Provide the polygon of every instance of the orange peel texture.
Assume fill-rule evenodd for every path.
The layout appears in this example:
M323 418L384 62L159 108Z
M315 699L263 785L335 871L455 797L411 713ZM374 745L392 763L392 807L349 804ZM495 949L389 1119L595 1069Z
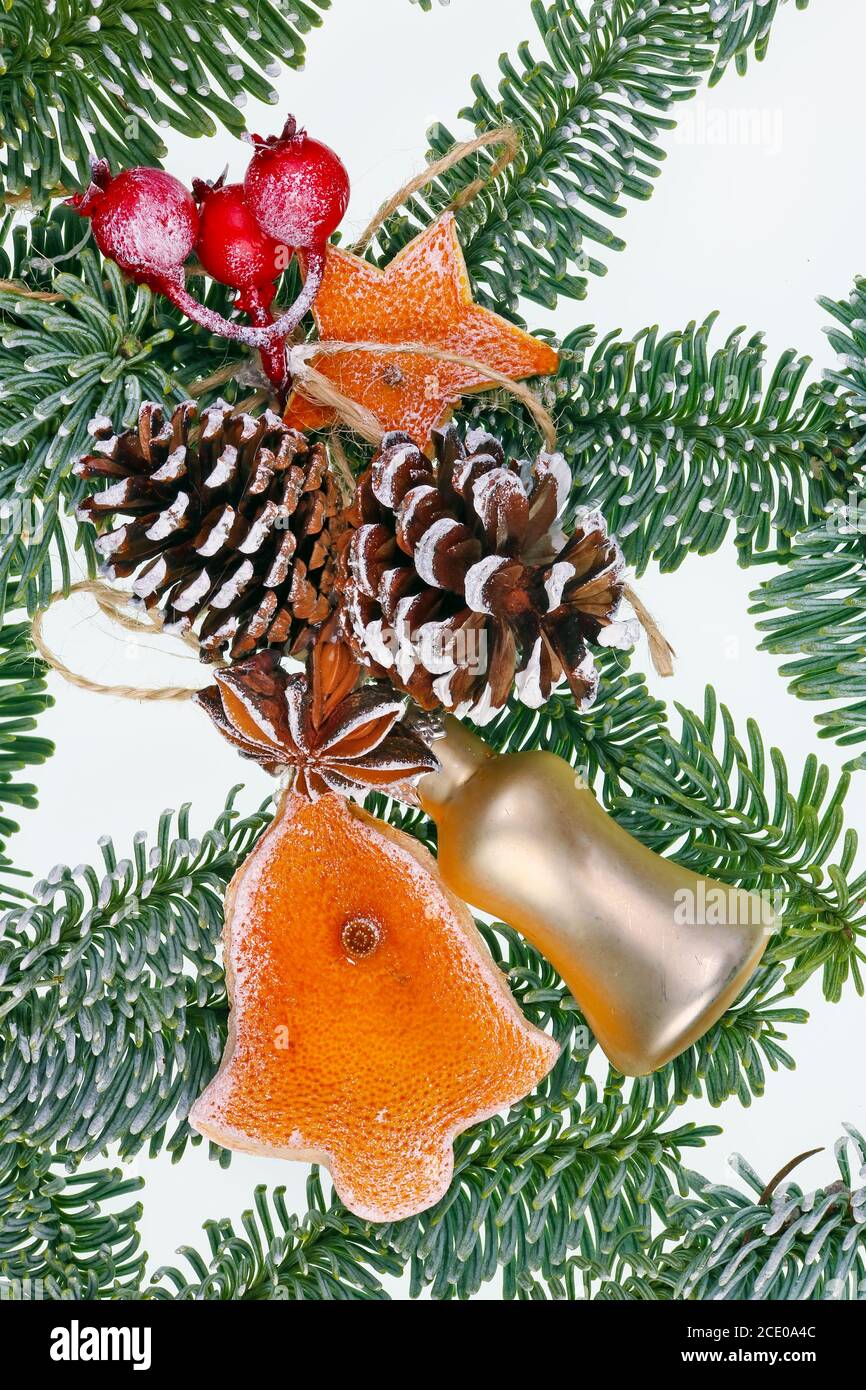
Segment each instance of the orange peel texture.
M453 214L445 214L406 246L384 270L340 248L328 247L323 282L313 309L320 339L347 342L418 343L456 353L515 379L554 373L559 365L555 350L489 310L473 302L471 284ZM432 430L445 423L463 395L489 387L492 382L477 370L411 353L346 352L312 359L312 365L350 399L368 408L386 431L404 430L422 447L428 446ZM334 413L308 402L297 391L288 400L285 422L302 431L321 429L334 422Z
M325 1163L344 1205L364 1219L383 1223L414 1215L436 1203L448 1189L453 1171L452 1139L461 1131L524 1097L545 1077L560 1054L557 1042L525 1020L462 902L445 888L432 856L420 844L334 795L310 803L289 791L273 825L236 875L228 891L225 939L226 971L232 1008L228 1043L220 1070L192 1110L191 1123L204 1136L225 1147L261 1155Z

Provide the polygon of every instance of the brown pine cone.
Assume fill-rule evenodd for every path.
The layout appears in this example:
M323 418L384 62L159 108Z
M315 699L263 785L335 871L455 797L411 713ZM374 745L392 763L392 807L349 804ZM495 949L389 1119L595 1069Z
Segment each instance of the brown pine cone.
M563 457L541 454L532 466L507 460L500 442L479 430L468 434L464 446L454 426L434 435L436 462L431 462L405 434L388 434L377 458L359 481L352 516L356 528L344 550L340 579L343 630L360 660L411 694L425 709L440 706L488 723L506 703L513 688L522 703L539 708L564 677L582 710L591 706L599 680L587 644L630 646L637 640L637 623L616 621L624 587L622 555L598 511L579 511L567 537L557 523L571 483Z
M205 661L228 651L234 661L266 647L297 652L332 611L337 539L345 527L341 497L322 445L312 445L269 410L257 417L237 412L222 400L204 410L196 432L197 409L191 401L178 406L168 420L159 406L149 402L141 406L137 428L115 436L109 421L101 418L91 423L95 451L74 466L78 477L110 479L111 485L80 503L79 518L112 524L95 542L108 578L136 577L132 592L148 606L161 608L168 631L187 632L196 624Z

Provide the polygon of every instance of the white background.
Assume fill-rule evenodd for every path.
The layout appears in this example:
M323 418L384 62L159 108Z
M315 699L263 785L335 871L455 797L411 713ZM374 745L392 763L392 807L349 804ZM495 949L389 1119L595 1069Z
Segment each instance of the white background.
M669 140L667 165L649 204L631 204L616 229L629 240L626 252L608 256L609 275L591 282L588 301L563 304L553 316L529 306L531 323L552 322L561 333L584 321L630 334L653 322L668 331L720 309L719 339L740 324L766 331L770 359L790 345L815 357L815 372L833 360L816 295L844 296L866 263L862 242L864 219L862 54L866 48L866 9L859 0L822 0L803 14L786 4L779 13L767 61L739 79L733 72L684 111L686 125ZM405 0L336 0L322 30L310 37L306 72L279 76L280 107L250 109L250 128L275 132L288 111L342 153L352 175L353 195L346 229L358 232L380 201L423 164L426 127L438 118L463 135L455 113L466 103L473 71L495 84L497 57L534 33L527 0L459 0L426 16ZM233 782L247 781L240 803L250 809L269 793L269 780L238 760L194 708L130 704L84 695L52 678L57 705L42 721L41 732L57 742L57 754L38 774L42 806L27 815L15 846L16 859L42 876L55 862L97 861L96 838L110 830L123 856L136 829L154 830L161 809L192 800L194 834L210 826ZM817 743L810 707L789 697L770 657L757 653L748 595L765 571L741 571L730 547L713 558L693 558L674 576L647 575L640 586L680 655L675 679L654 684L664 697L700 709L706 682L712 681L742 728L749 715L786 755L794 783L806 753L816 748L835 772L845 760L832 745ZM767 1178L802 1149L829 1146L800 1175L809 1187L834 1178L833 1146L844 1119L866 1127L861 1073L866 1033L863 1002L850 989L842 1005L827 1006L815 980L795 1001L813 1011L809 1026L790 1030L797 1072L770 1076L765 1097L746 1111L734 1100L717 1113L703 1102L691 1102L672 1121L722 1122L726 1132L688 1160L712 1179L731 1180L727 1156L739 1149ZM146 1176L144 1238L156 1266L181 1243L204 1244L199 1225L208 1217L240 1216L258 1182L286 1184L298 1210L303 1211L306 1168L237 1156L225 1174L198 1149L177 1166L142 1159L135 1167ZM134 684L197 681L200 668L189 656L167 661L154 640L150 653L111 636L83 607L51 616L47 629L67 658L101 680ZM193 143L172 136L169 168L183 178L215 176L227 162L236 178L246 165L247 148L226 136ZM866 806L866 774L861 774L848 799L848 823L857 827ZM736 132L750 126L766 135L745 142Z

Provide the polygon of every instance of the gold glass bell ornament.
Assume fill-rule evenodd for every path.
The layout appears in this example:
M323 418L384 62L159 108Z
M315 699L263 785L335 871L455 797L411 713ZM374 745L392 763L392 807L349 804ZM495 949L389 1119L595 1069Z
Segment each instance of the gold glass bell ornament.
M713 883L650 851L617 825L563 759L542 750L500 756L454 718L447 717L444 736L434 744L442 769L424 776L417 787L421 803L438 827L440 869L446 884L470 905L516 928L547 957L567 983L597 1041L615 1067L627 1075L643 1076L665 1065L702 1036L734 1002L759 963L773 928L773 915L763 898ZM732 901L737 903L734 924L699 923L706 902Z

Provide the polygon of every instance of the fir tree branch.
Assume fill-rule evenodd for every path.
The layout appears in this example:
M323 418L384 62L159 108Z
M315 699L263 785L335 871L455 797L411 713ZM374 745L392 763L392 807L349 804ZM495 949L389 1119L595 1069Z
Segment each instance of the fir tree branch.
M661 1212L680 1184L680 1151L703 1143L716 1129L689 1124L666 1132L658 1129L667 1116L652 1108L645 1085L626 1102L615 1086L601 1097L587 1080L583 1108L575 1119L524 1102L504 1121L490 1121L457 1140L455 1178L447 1198L421 1216L388 1227L361 1223L333 1201L327 1202L314 1173L310 1188L312 1206L301 1224L288 1227L288 1250L285 1233L274 1235L262 1221L263 1190L257 1190L258 1222L251 1212L244 1217L245 1238L235 1234L229 1222L208 1223L211 1264L187 1248L182 1251L196 1274L194 1283L176 1269L162 1269L156 1277L190 1298L335 1297L334 1287L296 1283L297 1249L309 1241L317 1248L324 1232L334 1275L343 1282L344 1296L355 1297L367 1263L374 1273L410 1270L413 1297L429 1286L433 1299L468 1298L504 1268L506 1297L513 1297L537 1276L554 1279L569 1249L579 1244L601 1268L615 1249L641 1263L641 1249L649 1240L651 1212Z
M164 1146L179 1157L190 1136L185 1115L217 1067L225 1040L227 1009L223 971L216 958L226 884L268 821L263 811L240 820L233 807L234 792L213 829L199 842L190 838L188 807L178 815L175 835L171 813L163 814L154 846L148 851L144 834L136 837L132 859L118 861L112 841L102 842L103 869L59 867L33 888L34 905L7 913L0 932L0 1141L14 1140L76 1156L96 1153L115 1141L123 1158L133 1155L148 1141L152 1154ZM173 1116L178 1123L166 1137Z
M331 0L293 0L291 21L274 0L258 0L251 11L243 5L217 5L208 0L104 0L96 11L89 0L19 0L0 8L0 199L25 197L35 205L87 181L89 155L109 158L115 166L158 165L166 150L157 130L166 124L188 137L213 136L219 123L236 135L245 129L241 109L248 95L274 104L279 98L271 85L283 62L292 68L302 65L304 51L302 35L321 22L319 11L327 8Z
M805 382L811 361L788 350L768 372L763 337L757 333L743 342L743 330L735 330L721 346L711 346L714 315L662 337L654 327L627 341L610 334L594 348L586 345L586 329L578 330L576 344L567 338L558 378L538 384L544 402L556 416L559 444L574 471L574 503L599 505L639 574L655 561L663 571L675 571L690 553L713 554L733 531L741 563L749 563L770 546L783 547L846 490L854 470L849 413L827 386ZM516 415L512 406L489 396L473 404L471 417L504 438L518 457L538 449L533 425Z
M846 1125L847 1134L835 1145L840 1178L823 1189L806 1194L794 1183L781 1183L767 1200L764 1181L739 1155L732 1166L757 1197L750 1197L728 1186L711 1184L695 1172L688 1175L691 1195L672 1199L666 1215L666 1229L653 1245L653 1275L628 1281L621 1290L604 1289L599 1296L650 1299L732 1299L788 1301L862 1299L866 1290L866 1188L856 1185L866 1159L866 1141L854 1127Z
M648 199L665 153L657 141L676 125L669 112L694 95L703 77L757 41L766 46L765 22L744 26L726 8L696 0L594 0L587 5L533 2L532 13L545 51L541 58L525 42L514 57L503 55L499 64L502 77L494 94L475 76L472 103L459 114L481 132L508 122L519 127L522 144L517 160L458 215L469 267L479 300L516 316L520 296L553 309L560 295L578 299L587 294L587 273L606 273L591 246L620 250L624 244L610 225L624 214L623 198ZM468 180L462 165L443 176L389 221L373 248L377 258L388 259L439 212L450 206ZM431 159L440 157L455 143L451 132L439 124L428 133ZM489 175L496 152L478 151L476 175Z
M455 1181L443 1202L418 1217L376 1231L378 1238L408 1261L413 1296L429 1286L433 1298L471 1297L502 1268L505 1298L515 1298L533 1277L555 1278L569 1250L579 1248L583 1257L606 1268L614 1256L639 1263L650 1233L652 1214L661 1212L680 1181L680 1150L701 1144L717 1130L690 1124L665 1131L666 1111L653 1106L650 1085L634 1082L627 1097L613 1084L601 1095L587 1078L579 1107L558 1116L534 1109L531 1102L515 1108L506 1121L492 1121L456 1141Z
M150 292L142 287L132 297L116 268L85 253L85 280L61 274L56 283L65 300L53 304L0 289L0 312L5 320L0 358L0 425L7 462L0 472L0 487L19 504L30 503L29 525L13 532L3 551L3 575L14 565L21 572L15 600L51 591L51 555L56 543L65 580L68 576L68 560L60 529L60 507L73 462L89 447L88 423L97 415L118 416L131 423L143 398L180 399L180 393L151 354L165 340L166 330L152 330Z
M24 1144L0 1143L0 1288L14 1299L50 1298L76 1301L117 1296L137 1290L143 1277L146 1257L141 1250L137 1224L143 1212L140 1203L118 1208L117 1201L142 1188L142 1178L127 1178L118 1170L82 1171L66 1167L49 1152L40 1152Z
M828 388L835 392L844 417L850 485L847 500L828 507L826 519L804 530L796 539L791 553L779 557L787 562L783 571L764 581L753 595L753 614L766 615L756 626L765 634L760 647L775 654L797 657L779 668L792 693L803 700L833 702L832 707L816 716L820 737L834 739L841 747L854 747L866 740L866 677L863 670L866 647L866 558L864 510L861 492L863 455L866 448L866 280L858 278L849 297L844 301L820 300L836 321L827 334L839 358L838 367L825 373ZM847 765L852 770L866 767L866 755L860 753Z
M755 626L764 634L759 649L778 655L797 656L778 668L792 694L807 701L836 702L833 707L815 716L819 738L831 738L842 747L853 747L866 741L866 541L855 518L849 519L842 504L822 522L802 532L795 541L790 559L781 572L762 582L752 596L754 605L749 612L764 616ZM860 752L846 765L851 771L866 767L866 753Z
M73 464L90 446L89 422L97 416L109 416L120 429L135 423L142 400L155 399L167 405L187 397L194 383L225 364L228 346L189 324L162 299L128 283L115 266L90 247L81 248L81 220L64 208L34 220L27 229L17 228L3 269L7 275L0 288L0 494L7 496L15 521L0 538L0 587L10 589L13 603L25 602L30 610L45 603L56 585L55 564L63 585L70 580L70 559L64 517L86 488L70 477ZM92 527L77 530L88 573L95 568ZM223 310L228 307L223 287L211 286L206 302ZM227 396L237 389L227 382L220 389Z
M595 655L600 674L599 695L589 711L579 712L569 691L556 692L540 710L533 710L513 699L501 715L480 733L500 753L541 748L559 755L580 771L586 782L594 786L601 780L604 802L609 805L614 795L627 793L621 774L644 745L654 743L668 727L667 705L650 694L645 676L631 671L629 655L601 648Z
M734 60L738 73L742 74L746 72L749 50L754 48L754 56L759 62L765 58L769 42L770 29L779 7L786 0L718 0L713 0L712 17L717 27L717 55L710 81L711 87L720 80L730 62ZM796 9L806 10L809 0L795 0Z
M846 300L837 301L824 297L818 301L837 322L826 329L829 340L839 359L838 368L825 371L825 379L844 405L851 437L849 446L853 461L860 463L866 450L866 278L858 276Z
M24 876L23 870L15 869L5 853L5 840L19 828L7 813L7 807L33 808L36 804L36 787L18 779L18 774L26 768L44 763L54 750L49 740L34 735L38 716L54 702L46 692L44 664L37 659L30 642L29 626L21 623L4 625L0 630L0 908L9 908L25 895L21 889L6 881L9 876Z
M231 1221L208 1222L205 1227L209 1248L209 1260L190 1246L180 1250L190 1267L189 1275L174 1267L163 1267L152 1276L156 1286L145 1295L153 1299L275 1301L368 1301L388 1298L379 1276L400 1273L401 1262L376 1240L361 1221L341 1208L325 1209L315 1177L308 1186L314 1204L303 1222L286 1210L284 1187L274 1188L269 1198L265 1186L255 1188L254 1207L242 1216L243 1235L236 1232Z

